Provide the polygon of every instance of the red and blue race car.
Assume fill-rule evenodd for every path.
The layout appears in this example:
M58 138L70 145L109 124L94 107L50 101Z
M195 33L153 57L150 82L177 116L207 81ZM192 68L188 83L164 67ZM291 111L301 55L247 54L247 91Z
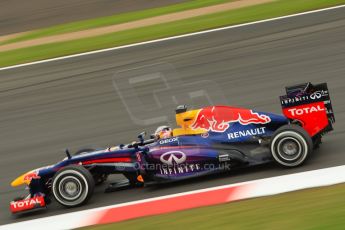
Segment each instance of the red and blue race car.
M87 202L91 197L95 186L105 181L110 174L122 174L128 179L109 184L106 192L126 188L142 187L149 183L179 180L239 168L248 167L273 161L284 167L295 167L304 163L311 155L312 151L320 145L323 135L333 129L332 125L335 121L328 89L326 83L318 84L305 83L286 88L286 95L280 97L283 115L227 106L210 106L195 110L188 110L186 106L179 106L176 110L176 121L179 128L173 129L170 136L161 138L155 136L148 140L144 140L144 132L138 136L139 141L132 143L98 150L90 149L84 149L72 154L66 149L66 158L55 164L29 171L13 181L12 186L27 185L29 193L25 196L18 198L11 202L10 207L12 213L17 213L44 208L50 203L52 198L64 206L69 207L79 206Z

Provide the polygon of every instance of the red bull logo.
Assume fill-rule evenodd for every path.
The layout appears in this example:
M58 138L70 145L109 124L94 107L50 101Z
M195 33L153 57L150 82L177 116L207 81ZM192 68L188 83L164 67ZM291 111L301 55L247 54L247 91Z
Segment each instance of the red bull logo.
M195 120L191 127L193 129L204 129L208 131L219 132L223 132L230 127L230 123L237 122L243 125L254 124L265 124L271 121L270 117L265 115L261 115L251 110L230 107L220 106L215 106L211 107L202 108L197 115Z
M33 179L40 179L40 177L36 171L32 172L31 172L25 175L24 177L24 181L31 181Z

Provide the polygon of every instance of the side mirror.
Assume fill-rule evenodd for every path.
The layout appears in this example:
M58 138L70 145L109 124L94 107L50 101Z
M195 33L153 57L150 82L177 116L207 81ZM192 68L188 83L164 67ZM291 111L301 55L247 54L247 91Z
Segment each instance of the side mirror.
M71 159L71 157L70 153L68 149L66 149L65 152L67 156L68 159Z
M144 131L145 132L141 132L138 136L139 141L142 143L144 142L144 137L146 136L146 132Z

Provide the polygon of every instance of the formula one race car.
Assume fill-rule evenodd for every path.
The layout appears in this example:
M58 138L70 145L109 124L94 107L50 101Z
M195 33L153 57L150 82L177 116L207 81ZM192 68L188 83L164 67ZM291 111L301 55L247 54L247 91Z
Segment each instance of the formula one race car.
M109 174L122 174L128 179L115 183L111 183L105 191L110 191L127 188L139 187L152 183L177 180L205 175L236 168L247 167L273 161L284 167L295 167L304 163L312 153L313 149L319 147L323 135L333 129L332 125L335 121L328 90L326 83L313 85L309 83L286 87L286 95L280 97L284 115L279 115L240 108L225 106L212 106L188 111L186 106L179 106L176 111L176 121L179 128L172 130L172 136L167 138L155 138L144 140L144 133L140 134L138 142L98 150L88 149L81 150L72 155L66 150L67 157L56 164L36 169L24 174L13 181L11 186L27 185L29 192L27 196L16 199L10 203L11 212L15 213L43 208L51 201L50 197L54 197L57 202L67 207L74 207L86 203L92 195L95 185L104 182Z

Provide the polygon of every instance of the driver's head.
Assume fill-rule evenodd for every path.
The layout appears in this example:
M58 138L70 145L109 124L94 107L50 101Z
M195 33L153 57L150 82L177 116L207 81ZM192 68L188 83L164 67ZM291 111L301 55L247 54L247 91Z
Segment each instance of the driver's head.
M171 127L167 126L159 126L156 130L154 134L155 136L155 138L159 139L163 139L172 137L172 131Z

